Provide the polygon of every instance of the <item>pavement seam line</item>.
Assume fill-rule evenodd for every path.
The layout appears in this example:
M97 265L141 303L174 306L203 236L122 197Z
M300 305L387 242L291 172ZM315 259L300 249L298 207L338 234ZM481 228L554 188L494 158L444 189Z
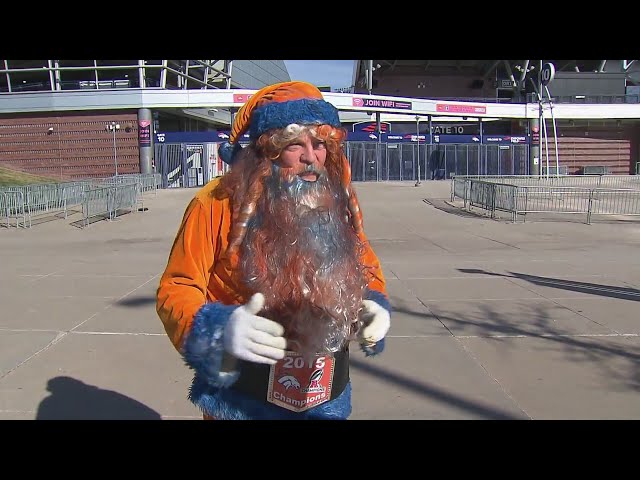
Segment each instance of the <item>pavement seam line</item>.
M521 248L515 245L514 245L496 240L489 237L487 237L480 235L471 233L471 235L475 236L476 237L485 239L496 243L510 247L516 249L521 250Z
M63 338L67 336L70 333L76 333L72 331L109 308L114 304L109 304L102 309L102 310L95 313L85 320L68 331L62 331L57 334L55 338L44 347L31 355L17 365L0 376L0 380L9 375L30 360L57 343ZM158 277L160 274L156 274L134 289L117 299L116 301L121 300Z
M36 276L36 278L28 282L29 285L33 284L42 279L45 278L49 277L58 273L64 271L64 268L55 271L49 274L44 275L40 275Z
M512 280L514 279L509 277L505 277L506 280L513 284L538 295L543 298L564 309L566 309L579 316L585 319L617 334L621 333L613 328L606 325L600 323L576 311L571 308L563 305L553 299L560 299L560 297L546 297L545 295L538 293L524 285L520 285ZM568 297L571 298L576 298L574 297Z
M58 277L65 277L88 278L128 278L147 277L148 274L138 275L122 275L100 274L75 274L71 273L63 274L54 273L49 274L45 275L33 274L21 274L20 277L34 277L43 278L51 276Z
M66 332L58 332L55 338L42 348L31 355L22 361L17 365L0 376L0 380L6 377L26 363L30 360L57 343L66 336Z
M142 336L159 336L163 337L166 336L166 333L158 333L136 332L110 332L88 331L71 331L67 333L79 335L119 335Z
M418 300L443 326L451 335L454 339L461 347L468 357L485 372L486 376L492 380L509 400L525 415L530 419L533 419L526 411L505 388L497 379L491 375L487 369L466 347L462 341L462 339L453 334L453 333L439 317L436 313L431 310L420 298L416 296ZM409 290L415 297L415 294L409 289Z
M490 374L490 373L485 366L461 340L462 338L454 337L468 356L485 372L486 376L494 382L507 398L509 398L518 409L531 420L533 420L533 418L502 384L497 378Z
M137 287L123 295L117 298L115 302L117 302L125 298L146 285L159 276L161 274L155 274L150 278L146 281ZM77 325L70 329L69 332L72 332L84 324L113 306L113 302L104 307L101 311L96 312L88 318L81 322Z
M412 290L399 276L398 281L402 284L411 295L413 295L418 302L420 304L432 315L438 320L445 329L451 336L455 337L453 333L440 319Z

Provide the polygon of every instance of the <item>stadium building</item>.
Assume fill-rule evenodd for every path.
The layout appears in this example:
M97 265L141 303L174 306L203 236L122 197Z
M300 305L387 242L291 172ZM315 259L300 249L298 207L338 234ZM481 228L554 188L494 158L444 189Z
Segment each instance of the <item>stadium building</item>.
M601 172L627 174L635 172L640 158L640 64L632 60L356 60L351 84L324 96L338 107L342 123L350 132L347 147L355 180L391 180L428 179L434 157L447 178L452 174L534 174L544 170L544 158L552 155L563 173ZM108 176L117 173L162 173L164 186L197 186L226 169L217 156L217 145L227 137L233 115L252 92L268 84L291 80L283 60L2 60L0 64L0 165L7 164L28 172L67 179ZM549 62L555 66L555 75L540 100L539 70ZM541 119L532 113L546 111Z
M572 174L587 171L601 171L614 174L636 173L640 159L640 63L636 60L359 60L355 64L352 85L341 91L362 94L439 99L445 101L473 102L484 105L501 104L527 104L536 109L538 104L539 73L543 64L552 63L555 68L554 78L543 92L543 102L546 107L546 122L541 126L533 122L534 129L547 130L547 136L532 135L532 122L522 119L497 118L491 119L484 118L481 127L479 119L471 115L465 116L440 117L431 124L431 133L446 133L518 138L525 137L531 146L541 137L539 159L545 159L549 147L549 155L555 157L557 148L558 162L566 173ZM416 121L398 121L398 116L383 116L382 120L393 118L391 129L395 134L416 133ZM418 126L419 134L429 135L430 131L425 121ZM549 106L556 112L563 110L563 114L554 119L550 117ZM629 108L620 109L621 104Z
M272 83L291 80L283 61L205 60L0 60L0 165L10 165L30 173L65 178L103 177L118 173L149 173L154 170L153 145L155 132L201 132L222 127L228 130L231 117L228 109L209 109L205 103L200 108L182 108L180 98L214 89L257 89Z

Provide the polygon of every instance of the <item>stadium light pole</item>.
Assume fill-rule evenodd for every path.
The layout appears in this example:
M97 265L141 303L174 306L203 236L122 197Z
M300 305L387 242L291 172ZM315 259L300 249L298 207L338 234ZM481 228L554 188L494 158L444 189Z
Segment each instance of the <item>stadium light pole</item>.
M113 142L114 156L115 174L116 178L118 175L117 153L116 151L116 131L120 129L120 124L119 124L114 121L111 122L111 123L107 125L106 129L112 132L113 134Z

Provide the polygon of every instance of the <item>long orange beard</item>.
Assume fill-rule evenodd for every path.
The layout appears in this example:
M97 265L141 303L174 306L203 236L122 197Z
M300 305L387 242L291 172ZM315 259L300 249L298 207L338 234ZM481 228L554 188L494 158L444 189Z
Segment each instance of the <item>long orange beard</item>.
M259 292L265 294L265 309L259 314L284 325L288 349L307 356L317 353L335 352L343 347L356 333L358 316L366 286L364 268L360 263L362 244L347 219L347 198L339 182L330 182L324 170L316 182L306 182L275 167L273 176L265 180L265 192L249 225L240 256L244 283L252 293Z

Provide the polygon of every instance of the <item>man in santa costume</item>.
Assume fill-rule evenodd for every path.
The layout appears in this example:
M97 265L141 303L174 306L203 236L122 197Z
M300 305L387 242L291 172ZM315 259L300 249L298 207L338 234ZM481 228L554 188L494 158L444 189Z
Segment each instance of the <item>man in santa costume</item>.
M346 134L339 121L338 112L313 85L303 82L286 82L268 86L255 93L235 116L229 143L219 150L231 169L225 176L210 182L197 193L186 209L157 292L157 312L171 341L195 373L188 398L203 411L205 419L345 419L351 414L351 385L349 377L349 344L356 341L368 356L381 353L390 323L390 307L380 264L365 235L360 208L351 183L349 164L341 148ZM250 144L243 149L238 142L248 131Z

